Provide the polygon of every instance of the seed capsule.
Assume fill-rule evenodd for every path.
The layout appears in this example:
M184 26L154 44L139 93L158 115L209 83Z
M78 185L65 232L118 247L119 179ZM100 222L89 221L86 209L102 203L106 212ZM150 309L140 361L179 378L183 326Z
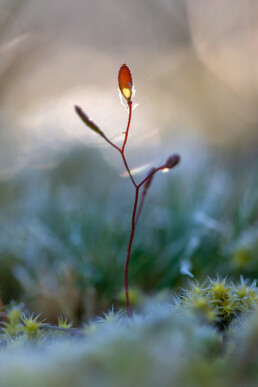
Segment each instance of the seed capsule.
M120 68L118 74L118 78L119 88L121 92L124 97L128 102L131 100L133 88L133 83L131 73L128 66L124 63Z
M103 133L97 125L91 120L89 118L85 112L78 106L75 106L75 110L78 115L85 124L91 129L98 134L103 137L105 137L104 133Z
M176 166L180 161L180 156L178 154L174 154L170 156L167 160L165 166L165 168L170 169Z

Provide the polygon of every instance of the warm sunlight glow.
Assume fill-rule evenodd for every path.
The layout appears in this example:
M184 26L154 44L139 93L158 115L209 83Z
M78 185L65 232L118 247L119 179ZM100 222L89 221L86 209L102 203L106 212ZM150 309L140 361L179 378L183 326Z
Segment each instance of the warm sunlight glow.
M132 95L132 93L130 89L128 88L123 88L122 91L123 96L128 100L130 100Z
M165 173L169 172L170 169L168 168L164 168L163 167L162 172Z
M135 168L131 169L131 173L132 175L136 175L140 174L150 168L151 164L152 163L146 163L146 164L139 166ZM125 171L122 175L121 173L121 177L128 177L128 173Z

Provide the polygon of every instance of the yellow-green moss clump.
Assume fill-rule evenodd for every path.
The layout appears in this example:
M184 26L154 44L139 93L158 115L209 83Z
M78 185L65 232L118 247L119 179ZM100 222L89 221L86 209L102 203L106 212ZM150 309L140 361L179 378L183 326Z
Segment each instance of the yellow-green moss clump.
M209 282L201 285L197 282L192 284L190 290L186 290L183 295L179 296L180 304L184 306L188 309L207 321L215 324L219 329L226 329L233 319L238 316L243 312L247 312L254 309L255 305L258 304L258 292L255 281L250 285L241 277L239 284L227 283L226 279L221 280L218 278L214 280L209 279Z

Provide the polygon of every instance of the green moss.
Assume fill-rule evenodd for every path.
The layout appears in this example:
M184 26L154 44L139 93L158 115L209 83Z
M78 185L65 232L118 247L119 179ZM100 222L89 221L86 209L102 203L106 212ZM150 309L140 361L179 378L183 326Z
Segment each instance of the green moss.
M252 251L250 248L246 247L242 247L234 251L234 252L231 257L232 261L232 266L235 268L233 269L241 270L245 270L252 262Z
M197 283L193 284L192 285L189 291L185 291L184 294L179 298L184 306L206 319L207 321L212 322L221 329L227 328L234 318L238 316L243 312L253 310L258 303L258 291L255 282L250 285L241 277L239 284L229 283L225 279L221 280L218 278L214 280L209 279L209 283L201 285Z
M258 366L257 360L258 336L257 289L255 283L250 284L242 278L237 284L216 278L203 284L193 283L179 298L179 304L153 301L130 319L122 312L112 310L81 328L73 328L66 318L59 318L58 327L51 326L40 320L39 316L21 316L21 309L14 308L7 311L7 320L3 325L0 336L1 351L0 358L1 386L31 387L36 385L80 386L86 384L100 386L148 386L153 387L159 385L179 387L183 386L204 387L247 385L257 385L258 375L256 371Z
M70 329L73 325L73 323L72 322L68 322L67 318L65 318L61 316L58 319L58 327L65 329Z
M41 321L39 320L39 316L36 316L34 319L33 316L28 317L28 318L24 316L22 319L22 324L20 325L20 329L22 333L24 333L28 340L33 339L38 339L41 335L40 328L44 325L43 321Z

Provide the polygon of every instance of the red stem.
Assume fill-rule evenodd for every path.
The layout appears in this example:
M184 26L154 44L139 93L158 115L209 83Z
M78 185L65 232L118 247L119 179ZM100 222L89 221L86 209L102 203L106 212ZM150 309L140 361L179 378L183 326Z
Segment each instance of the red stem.
M137 187L139 188L153 175L160 170L164 169L165 167L165 165L163 165L159 167L154 170L140 183L139 183Z
M123 145L121 151L123 155L124 153L124 151L128 136L130 124L131 123L132 107L132 102L130 101L128 101L128 107L129 111L127 127L125 134L125 137Z
M131 230L130 237L127 250L127 254L126 258L124 276L125 286L126 304L129 318L131 314L128 285L128 272L130 257L131 250L136 226L142 209L147 190L144 187L142 192L141 201L137 212L138 199L140 187L153 175L158 171L166 167L163 165L151 172L142 182L137 185L132 175L125 156L124 152L128 137L129 130L131 121L132 111L132 102L128 100L128 106L129 112L128 117L128 121L123 145L121 149L111 141L107 138L103 132L99 132L100 135L113 147L121 154L125 167L133 184L135 188L135 197L132 218ZM86 125L89 125L89 121L91 123L86 115Z
M136 217L135 222L135 228L138 222L139 217L142 210L143 205L147 191L145 190L142 191L141 199L139 205L139 206Z
M109 144L121 153L121 149L111 141L104 135L105 136L102 136Z
M104 139L113 147L120 152L126 169L133 184L135 188L135 199L132 220L131 232L127 250L127 254L125 266L124 277L125 284L126 304L129 318L131 314L129 297L128 282L128 270L130 258L131 249L135 230L135 219L138 200L138 196L139 188L136 183L132 175L125 156L124 152L128 136L131 121L132 109L132 102L129 100L128 105L129 111L127 127L126 129L124 142L121 149L117 146L104 135Z
M130 302L129 298L128 277L128 271L130 259L131 250L136 226L143 206L144 201L147 191L143 190L137 214L136 216L139 192L140 187L153 175L158 171L166 167L163 165L157 168L150 173L142 182L137 185L132 175L125 156L124 151L128 136L130 125L131 119L132 105L131 100L128 104L129 110L128 122L123 145L121 149L112 142L104 135L104 139L112 146L119 151L122 157L125 166L131 180L135 188L135 198L132 218L131 231L127 251L124 275L125 288L126 302L127 311L129 318L131 315Z
M126 300L126 304L129 318L131 314L130 307L129 295L128 286L128 270L130 258L131 249L135 231L136 223L135 225L136 208L137 210L138 197L139 187L136 187L135 194L135 198L133 212L132 219L131 232L129 241L128 245L126 261L125 266L125 273L124 271L125 279L125 288Z
M135 223L135 227L138 222L139 217L141 213L144 202L149 186L147 187L144 186L142 193L140 202L136 217ZM139 188L152 177L155 173L161 169L163 169L164 166L160 166L159 168L155 169L150 173L149 174L141 183L139 183L137 187Z
M125 165L126 169L133 184L135 188L137 188L137 184L136 184L134 179L129 168L127 163L126 158L122 150L120 152L123 159L123 161Z

